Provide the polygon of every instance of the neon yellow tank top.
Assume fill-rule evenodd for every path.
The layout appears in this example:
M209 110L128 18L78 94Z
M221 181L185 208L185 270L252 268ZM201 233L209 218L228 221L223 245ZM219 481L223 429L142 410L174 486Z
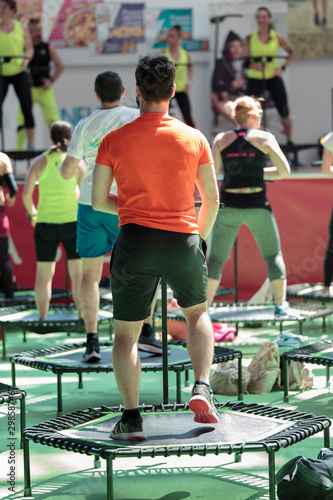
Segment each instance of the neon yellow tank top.
M45 168L40 175L38 179L39 185L39 199L37 209L37 223L62 223L75 222L77 219L77 211L78 205L76 193L77 180L76 176L66 181L60 174L60 167L65 158L66 153L62 152L52 152L47 151L43 153L47 159L47 163Z
M164 53L171 58L174 63L176 67L176 77L175 75L176 92L184 92L186 88L187 84L188 59L188 55L185 49L179 48L180 59L176 60L171 56L171 52L168 46L164 49Z
M272 56L278 55L279 49L279 43L277 35L275 30L271 29L269 35L270 33L270 40L266 43L261 42L258 35L258 31L254 31L250 37L249 52L249 56L260 57L265 57L265 56L269 58L273 57L274 58L270 61L265 62L264 67L264 76L266 80L270 79L275 77L275 70L279 65L277 59ZM250 59L250 67L248 71L248 78L260 79L261 81L263 78L262 65L261 61L257 62Z
M23 56L25 52L24 32L21 24L18 20L13 20L14 27L13 31L9 33L5 33L1 31L1 23L0 26L0 55L7 56L15 55L19 55ZM12 58L9 62L5 62L2 69L3 73L3 76L11 76L16 75L22 72L23 58Z

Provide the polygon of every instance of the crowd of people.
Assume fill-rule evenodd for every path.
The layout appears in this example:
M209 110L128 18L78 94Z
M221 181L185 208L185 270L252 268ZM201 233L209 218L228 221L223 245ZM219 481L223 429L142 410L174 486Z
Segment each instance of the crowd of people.
M96 76L93 89L99 108L75 126L58 119L51 85L63 69L55 50L41 40L40 24L33 22L29 24L35 50L34 60L27 32L14 20L15 0L1 0L0 40L16 31L21 43L16 55L25 53L27 58L13 58L3 76L4 85L13 84L20 100L22 114L29 146L33 148L33 121L27 110L27 102L21 93L23 80L27 82L27 66L45 68L31 72L34 102L53 102L43 115L50 126L51 147L34 160L28 172L23 192L23 202L34 230L37 266L35 288L36 305L41 322L45 320L49 309L57 248L61 242L66 252L75 305L79 315L84 321L87 338L83 362L98 363L101 358L98 333L99 285L102 274L104 255L112 251L110 270L115 332L112 353L113 368L124 408L120 420L113 426L110 436L116 440L144 440L146 436L139 407L140 365L139 349L162 352L161 343L155 336L151 323L159 281L162 277L170 287L185 317L187 326L187 347L192 363L195 379L189 404L197 423L217 424L218 418L209 381L214 348L214 334L208 311L220 282L223 269L242 223L249 227L265 260L277 317L290 314L286 300L286 268L281 250L279 233L272 209L266 197L265 179L285 179L290 173L290 166L274 135L261 129L263 79L280 114L287 139L291 140L291 126L287 102L281 75L292 59L292 46L271 27L271 14L265 6L256 11L258 29L243 42L235 33L229 34L224 49L213 75L212 99L215 112L229 118L234 129L218 132L211 147L206 137L194 125L188 96L189 84L193 74L188 54L179 46L182 31L178 25L168 30L166 50L140 57L135 70L137 109L122 105L125 90L120 76L112 70L103 71ZM9 224L4 205L14 203L17 188L8 156L0 153L0 275L6 297L12 297L12 272L8 251ZM325 260L324 294L328 294L333 272L333 214ZM321 140L324 148L323 172L333 176L333 132ZM186 123L169 116L170 103L175 98ZM289 53L283 65L279 66L275 57L280 46ZM237 74L233 62L241 58L246 53L247 75L242 65ZM194 193L197 188L202 202L197 214L194 204ZM38 204L33 203L33 195L38 182ZM55 72L50 76L49 61L55 62ZM208 256L206 242L211 231L212 238ZM224 176L219 190L217 180L219 173ZM220 203L225 205L224 211L219 211Z

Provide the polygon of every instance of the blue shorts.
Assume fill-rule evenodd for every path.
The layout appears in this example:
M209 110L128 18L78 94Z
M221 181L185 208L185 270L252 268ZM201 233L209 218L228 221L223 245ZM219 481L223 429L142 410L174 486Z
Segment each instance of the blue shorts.
M93 258L105 255L111 251L116 240L120 229L118 226L119 220L117 216L94 210L91 205L84 205L79 203L78 206L77 229L77 250L79 255L83 258Z

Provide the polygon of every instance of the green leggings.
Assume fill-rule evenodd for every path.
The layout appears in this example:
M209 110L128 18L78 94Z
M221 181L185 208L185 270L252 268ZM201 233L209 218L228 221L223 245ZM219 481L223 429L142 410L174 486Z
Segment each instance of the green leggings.
M224 266L229 257L233 245L235 241L241 225L244 224L250 229L259 247L261 253L266 262L268 272L268 276L271 281L286 278L286 270L280 246L280 240L275 218L272 212L264 208L240 208L226 207L223 211L219 212L213 229L208 262L208 278L219 280Z

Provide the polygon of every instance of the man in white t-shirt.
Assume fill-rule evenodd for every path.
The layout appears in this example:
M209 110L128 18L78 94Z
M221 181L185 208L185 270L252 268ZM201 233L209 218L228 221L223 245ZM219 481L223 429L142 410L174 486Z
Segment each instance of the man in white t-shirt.
M87 164L87 169L81 184L78 209L77 230L77 250L83 261L83 276L81 286L81 297L85 326L87 334L87 347L82 360L89 363L98 362L101 358L98 340L98 313L100 301L99 287L103 266L103 257L112 250L119 232L119 220L117 216L95 211L92 207L91 197L92 183L92 175L98 147L105 134L139 117L139 109L122 106L121 100L125 93L125 89L118 74L112 71L105 71L98 74L95 80L95 95L100 104L100 108L78 123L75 129L64 161L61 168L61 175L67 180L74 175L80 160L84 159ZM139 346L143 350L160 353L162 349L161 343L156 339L148 317L139 340Z

